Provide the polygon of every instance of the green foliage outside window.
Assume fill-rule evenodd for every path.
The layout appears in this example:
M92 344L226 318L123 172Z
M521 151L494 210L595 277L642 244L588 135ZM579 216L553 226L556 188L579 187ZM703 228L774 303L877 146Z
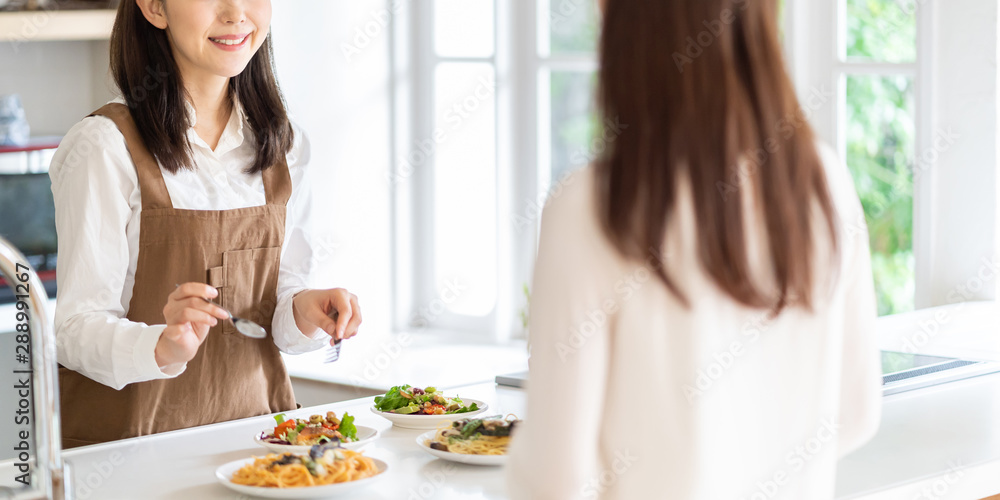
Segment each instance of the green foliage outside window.
M912 248L913 196L912 172L915 157L914 102L913 78L902 76L868 76L852 75L847 78L846 162L851 170L865 211L870 237L879 313L884 315L912 310L914 293L914 260ZM847 0L847 20L846 53L849 60L866 60L876 62L911 62L915 60L915 17L906 4L888 0Z

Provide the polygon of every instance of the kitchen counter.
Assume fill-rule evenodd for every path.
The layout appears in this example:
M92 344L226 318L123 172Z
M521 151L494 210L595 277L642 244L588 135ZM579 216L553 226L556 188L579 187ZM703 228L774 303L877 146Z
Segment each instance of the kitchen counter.
M838 468L837 497L847 499L884 500L963 500L976 500L1000 493L1000 373L979 377L884 397L882 422L875 438L863 447L840 461Z
M886 397L881 430L872 442L841 461L837 485L837 498L873 500L922 499L976 500L1000 492L1000 373ZM263 416L71 450L64 455L73 468L78 499L182 499L197 500L242 498L216 482L213 471L222 464L266 452L251 441L254 434L273 425L271 417ZM489 500L506 499L503 469L463 465L439 460L417 447L414 440L422 431L400 429L369 411L371 397L300 410L303 414L345 410L356 416L359 424L377 428L383 435L365 450L368 455L389 462L388 476L350 498L406 500L436 499ZM489 414L513 413L526 418L523 391L487 384L468 385L454 392L489 403ZM10 461L0 463L0 484L13 485L13 467Z
M274 420L268 415L69 450L63 455L73 469L78 500L186 500L249 499L222 486L215 478L215 468L232 461L267 454L267 450L254 443L253 436L262 430L274 426ZM295 413L349 412L357 417L357 424L378 428L381 437L365 449L366 455L386 461L390 465L385 478L348 498L377 500L468 499L498 500L506 498L503 473L500 468L463 465L439 460L417 447L415 440L423 431L394 428L390 422L370 412L371 398L301 409ZM523 393L519 390L498 388L493 384L480 384L461 388L461 396L486 401L490 405L489 413L508 413L523 414ZM10 461L0 462L0 485L13 486L14 469Z

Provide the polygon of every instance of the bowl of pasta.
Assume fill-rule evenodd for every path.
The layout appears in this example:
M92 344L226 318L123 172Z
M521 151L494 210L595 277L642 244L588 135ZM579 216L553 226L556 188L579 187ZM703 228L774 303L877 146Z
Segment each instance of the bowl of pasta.
M446 460L473 465L505 465L507 457L507 448L513 431L521 421L511 415L505 418L498 415L479 419L471 418L456 420L433 431L426 432L417 437L416 441L419 446L433 455Z
M420 388L404 385L393 387L384 395L375 397L371 411L389 420L396 426L403 428L424 430L435 429L446 423L484 412L489 407L486 403L478 400L444 396L442 392L433 387Z
M309 498L325 498L347 494L369 485L383 476L389 467L385 462L365 456L360 452L344 449L337 442L313 446L308 454L282 453L234 461L217 468L216 478L226 487L238 493L266 498L288 499Z

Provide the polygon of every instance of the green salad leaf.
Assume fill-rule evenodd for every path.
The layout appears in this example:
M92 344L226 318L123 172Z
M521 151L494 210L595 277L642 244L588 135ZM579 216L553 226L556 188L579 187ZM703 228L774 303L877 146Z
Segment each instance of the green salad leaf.
M354 423L355 417L345 412L342 418L338 430L344 437L353 441L357 441L357 428Z
M374 400L376 409L380 411L390 411L407 406L411 403L411 400L401 395L401 391L409 389L411 385L404 385L402 386L394 386L383 396L377 396Z
M274 418L278 426L285 422L285 416L283 413L281 414L276 415L272 418Z
M477 403L473 402L472 404L466 407L462 407L456 410L447 412L453 414L465 413L479 410Z

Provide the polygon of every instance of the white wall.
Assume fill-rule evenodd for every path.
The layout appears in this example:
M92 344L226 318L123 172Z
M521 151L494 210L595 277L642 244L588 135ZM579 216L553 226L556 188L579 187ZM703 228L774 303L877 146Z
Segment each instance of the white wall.
M386 7L386 0L280 0L274 2L273 34L278 77L294 120L311 136L314 210L322 224L313 243L320 268L314 286L345 287L359 296L364 314L363 332L370 334L389 332L390 236L390 185L387 179L390 157L390 32L373 21ZM366 29L375 34L361 51L349 58L342 52L341 43L352 44L358 29Z
M933 86L937 90L932 115L935 131L951 131L958 136L956 143L941 150L939 160L930 168L933 193L932 209L935 223L932 232L932 252L935 257L930 279L931 293L930 303L917 305L941 305L963 300L987 300L996 298L997 276L986 263L997 259L997 139L998 87L997 64L998 42L998 10L996 0L949 0L935 6L934 15L935 44ZM931 154L927 148L917 154Z
M32 131L32 135L62 135L77 122L112 98L108 77L108 43L104 41L77 41L73 42L58 42L0 43L0 94L17 94L21 96Z

